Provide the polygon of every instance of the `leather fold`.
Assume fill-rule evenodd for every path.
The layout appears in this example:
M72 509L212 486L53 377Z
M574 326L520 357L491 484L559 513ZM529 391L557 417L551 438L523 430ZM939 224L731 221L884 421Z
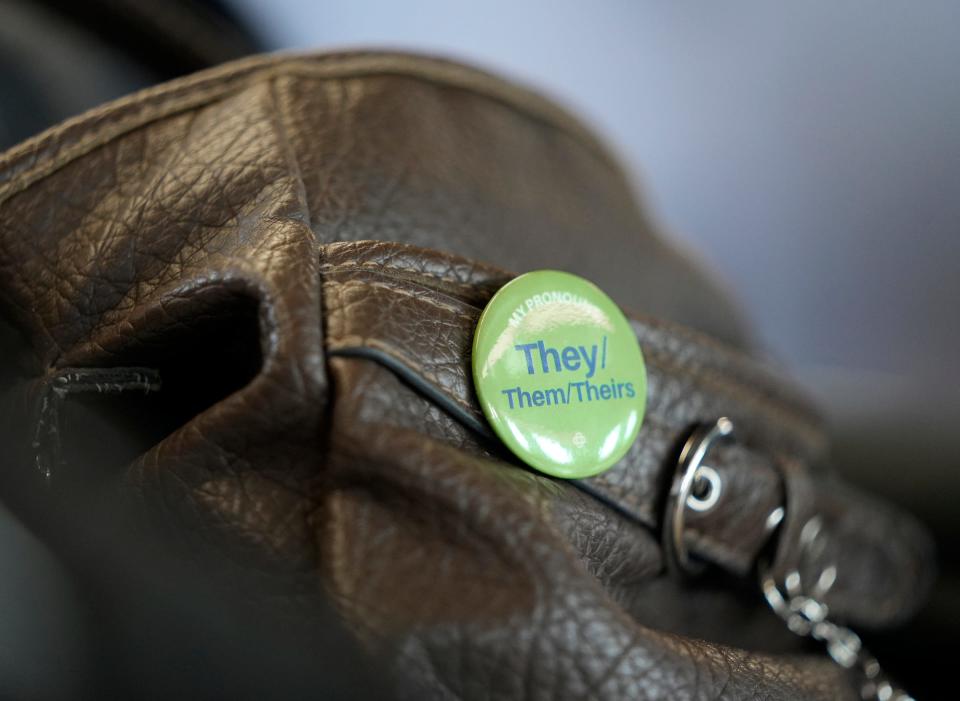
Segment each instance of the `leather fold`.
M786 574L787 562L796 567L802 552L799 521L819 514L834 545L817 553L857 564L841 575L825 600L840 618L869 626L890 625L909 615L925 600L932 577L932 548L924 530L899 510L876 503L810 464L820 460L824 442L815 417L793 389L757 362L707 339L699 340L687 330L631 317L647 361L649 392L648 410L636 443L620 463L601 475L576 484L606 507L657 531L668 516L662 513L664 489L672 481L680 448L692 427L726 415L734 420L739 438L731 445L721 444L710 451L707 464L717 470L724 488L714 508L702 512L686 507L684 539L693 555L742 577L754 578L777 526L781 526L775 574ZM327 309L327 341L334 356L363 357L394 372L417 392L436 402L481 439L486 448L523 469L498 443L486 426L472 388L470 357L473 329L486 301L511 275L449 254L382 242L330 244L323 249L322 271ZM829 568L830 562L804 556L804 569ZM818 497L804 495L815 488ZM785 478L782 465L791 466ZM808 487L796 488L797 479Z
M703 271L656 235L616 159L587 128L561 108L523 88L449 61L393 54L351 53L256 57L153 88L82 115L0 155L0 316L26 344L0 377L0 400L13 456L0 473L1 496L22 514L20 496L31 491L34 523L50 511L40 484L9 488L53 442L45 432L54 425L70 470L51 469L54 488L103 488L102 498L120 500L203 562L214 559L251 571L303 626L326 625L315 603L328 597L356 637L388 666L401 698L857 698L846 671L804 648L764 606L749 578L772 542L764 524L779 506L786 513L774 566L781 577L798 568L804 577L837 562L836 581L826 595L831 609L855 621L884 626L916 609L931 574L931 556L920 528L898 512L837 484L829 474L824 426L802 394L759 356L734 307ZM647 361L649 399L641 435L622 461L604 474L576 483L550 479L519 466L487 429L471 384L470 353L474 326L486 302L517 270L563 269L593 280L626 309ZM724 415L737 426L737 442L709 456L725 487L712 511L688 515L684 543L719 576L686 582L668 578L661 543L665 502L683 443L693 429ZM70 390L55 424L42 421L42 400ZM814 547L801 547L812 519L821 519Z

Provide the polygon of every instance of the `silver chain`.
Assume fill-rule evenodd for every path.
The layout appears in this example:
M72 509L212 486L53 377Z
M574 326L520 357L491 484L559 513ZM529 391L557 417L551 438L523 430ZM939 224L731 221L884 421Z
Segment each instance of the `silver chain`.
M831 659L845 669L854 670L859 678L860 696L865 701L913 701L913 697L893 683L882 670L876 657L869 653L855 632L828 619L830 610L823 601L824 595L829 592L837 578L836 564L822 568L812 587L804 587L798 570L791 571L784 578L782 592L768 566L762 565L760 569L760 585L770 606L795 634L823 642ZM713 426L703 425L692 434L680 454L677 477L670 492L664 531L667 555L679 571L695 576L703 566L690 558L684 539L684 518L688 507L696 511L706 511L714 506L723 486L716 470L703 463L715 442L733 439L733 422L722 416ZM807 556L817 557L823 553L823 519L815 514L800 531L800 547L801 559ZM782 506L773 510L767 519L766 528L770 534L779 526L785 512ZM698 482L709 486L710 499L699 497L694 490Z
M813 597L802 593L799 572L793 571L784 578L787 597L781 591L773 577L764 571L761 577L761 584L764 595L772 610L782 619L793 633L815 639L825 644L827 652L836 663L844 668L856 670L860 678L860 693L862 699L870 701L913 701L912 697L902 689L895 686L882 670L876 658L865 649L859 636L850 628L834 623L828 619L829 610L826 604ZM836 569L832 566L824 570L815 587L825 592L832 584L836 576Z
M783 591L766 565L760 567L761 588L769 605L793 633L823 642L829 655L841 667L855 671L859 678L859 691L863 701L913 701L912 697L889 679L874 656L865 649L859 636L849 628L828 619L829 609L823 598L833 586L837 578L837 567L832 564L823 568L811 588L804 587L798 570L794 569L785 576ZM703 425L692 433L679 456L677 474L669 494L664 534L667 557L677 570L688 575L697 575L704 565L691 558L684 541L686 508L704 512L715 505L723 487L718 472L704 462L713 445L720 441L733 439L734 429L732 421L726 417L720 417L713 426ZM806 558L818 559L824 554L824 520L816 514L801 529L799 540L801 561ZM781 505L770 513L765 526L768 533L774 533L786 513ZM696 484L703 484L709 497L702 497L695 492Z

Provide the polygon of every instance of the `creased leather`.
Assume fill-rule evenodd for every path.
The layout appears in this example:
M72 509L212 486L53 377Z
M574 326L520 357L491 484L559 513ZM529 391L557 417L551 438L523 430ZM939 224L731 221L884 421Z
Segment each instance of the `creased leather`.
M853 577L838 588L830 606L855 621L881 625L906 616L919 604L930 569L926 537L907 517L826 483L827 447L819 420L799 394L756 358L731 308L697 270L652 235L613 159L580 124L541 98L477 72L443 62L385 54L256 58L146 91L62 125L0 157L0 313L26 337L32 351L8 394L38 402L68 369L144 368L159 374L169 428L112 476L116 498L129 500L204 557L225 557L262 572L272 591L308 618L311 598L330 597L351 629L390 669L397 688L408 698L698 698L845 699L857 696L844 671L790 639L754 589L672 581L665 569L659 534L679 446L694 426L726 414L738 427L739 444L710 456L728 486L714 511L689 517L688 543L695 553L724 571L748 575L768 541L754 529L783 500L789 516L779 537L778 564L796 562L797 520L821 510L831 538L819 556L845 560L853 549L863 550ZM650 370L648 416L633 450L612 471L580 483L557 482L521 468L486 431L470 385L469 351L473 325L485 302L516 270L566 268L595 280L631 313ZM233 318L254 324L254 335L216 346ZM32 467L18 465L0 475L8 495ZM27 441L35 412L5 412ZM233 372L237 382L218 394L208 378ZM208 406L188 404L191 383L211 396Z
M743 576L750 572L770 534L764 526L772 511L785 504L793 516L802 510L787 499L776 462L789 456L806 456L808 461L821 459L824 448L815 417L789 387L776 383L761 366L717 346L710 362L699 359L694 337L680 329L633 320L646 357L649 389L648 411L638 439L625 458L603 475L581 481L585 488L648 527L659 525L664 479L688 428L725 414L745 428L743 438L761 449L722 445L711 452L709 464L719 471L724 487L718 505L707 513L687 509L685 539L694 552ZM463 288L445 276L444 269L474 270L467 261L391 244L368 244L333 244L324 248L324 292L327 341L334 354L364 348L376 350L375 360L421 379L449 398L454 415L466 415L469 428L483 423L472 387L469 360L473 330L485 300L484 286ZM850 517L849 535L832 555L838 563L876 551L875 560L887 566L866 568L875 582L855 590L856 598L831 596L834 611L860 622L882 624L915 609L929 585L914 576L929 571L918 564L930 557L927 540L905 517L886 509L871 509L875 523L856 522L865 509L855 494L834 490L836 503L810 499L804 508L816 513L823 509ZM434 259L433 265L402 269L396 259ZM506 280L486 268L478 273L480 279ZM858 529L883 534L877 539L852 536ZM790 519L784 543L796 542ZM384 255L384 265L376 263L375 251ZM413 278L417 268L430 271Z

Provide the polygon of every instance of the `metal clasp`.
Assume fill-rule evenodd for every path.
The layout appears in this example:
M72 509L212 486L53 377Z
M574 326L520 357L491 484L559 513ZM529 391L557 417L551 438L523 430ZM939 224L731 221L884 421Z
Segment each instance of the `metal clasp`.
M859 636L851 629L829 619L830 611L823 599L832 587L837 577L837 565L831 564L822 568L812 587L805 587L798 569L793 569L785 575L782 588L771 573L768 564L760 563L760 583L764 596L770 607L785 623L789 630L799 636L810 637L824 644L827 652L834 662L844 668L856 670L859 675L859 691L862 699L876 701L914 701L907 692L897 686L886 676L877 660L865 649ZM823 531L823 520L816 514L801 528L800 541L801 555L807 551L815 551Z
M704 564L693 561L684 540L686 508L704 512L713 508L719 500L723 487L722 481L716 470L703 462L714 444L721 440L732 438L734 429L732 421L725 417L720 417L713 426L703 426L694 431L682 449L678 463L677 473L668 496L663 538L665 552L668 560L678 571L688 574L700 574Z

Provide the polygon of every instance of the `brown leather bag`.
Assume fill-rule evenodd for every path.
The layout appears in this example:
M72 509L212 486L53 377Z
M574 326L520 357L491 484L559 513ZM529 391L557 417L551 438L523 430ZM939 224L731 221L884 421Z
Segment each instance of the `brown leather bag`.
M824 429L809 405L757 352L725 298L700 270L654 236L614 159L580 123L536 95L459 65L409 56L353 53L246 60L136 94L52 129L0 157L0 314L27 340L29 351L6 371L4 419L15 430L17 458L4 467L4 499L44 521L43 506L23 507L35 492L83 489L130 504L181 540L190 541L201 565L223 557L262 576L264 597L282 597L292 618L310 618L314 601L327 599L369 653L385 664L397 695L404 698L853 699L879 690L884 680L842 625L887 627L914 613L930 585L932 555L927 537L912 519L841 484L830 472ZM478 315L492 294L518 271L564 268L593 280L627 310L648 363L648 413L634 448L612 470L576 483L527 471L491 434L478 408L469 373L471 339ZM710 446L706 456L724 486L715 507L699 512L678 496L684 445L695 446L722 416L734 422L735 437ZM826 640L848 671L792 633L764 601L760 577L793 629Z

